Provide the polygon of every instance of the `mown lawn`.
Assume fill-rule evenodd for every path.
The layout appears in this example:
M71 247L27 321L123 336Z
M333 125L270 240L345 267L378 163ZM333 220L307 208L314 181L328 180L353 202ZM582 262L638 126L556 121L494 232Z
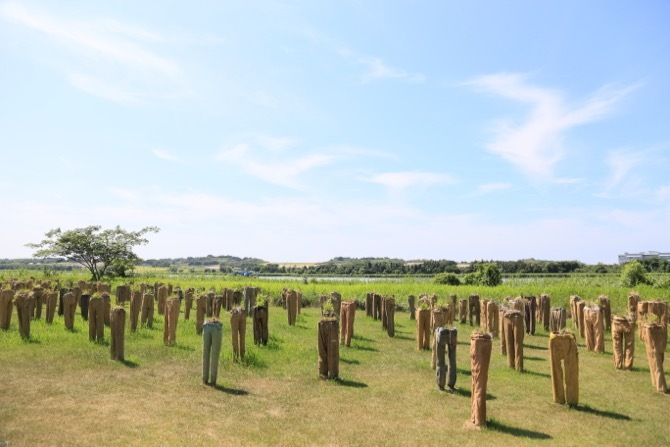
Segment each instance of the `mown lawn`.
M635 370L629 373L614 370L611 337L607 334L605 354L587 352L580 338L580 406L574 409L552 403L547 334L542 330L524 340L525 374L509 370L495 340L489 376L488 429L475 431L463 428L471 413L469 343L470 325L459 325L457 393L439 392L430 363L430 351L416 351L414 322L404 311L396 314L396 338L388 338L379 322L365 317L365 311L357 310L353 346L340 349L340 381L325 381L318 379L316 332L319 309L304 309L295 327L288 326L285 311L278 307L270 308L270 344L266 347L254 347L250 323L247 328L247 357L243 363L233 363L229 326L224 318L224 341L217 389L201 384L201 339L196 335L194 321L179 320L176 346L163 346L163 319L158 315L153 328L125 334L126 362L110 361L108 341L98 344L88 341L86 324L77 313L75 331L67 331L60 316L49 326L42 320L32 322L30 340L24 341L19 337L15 312L9 331L0 331L0 440L9 446L31 445L321 445L473 445L628 445L670 446L670 396L653 392L643 343L637 340Z

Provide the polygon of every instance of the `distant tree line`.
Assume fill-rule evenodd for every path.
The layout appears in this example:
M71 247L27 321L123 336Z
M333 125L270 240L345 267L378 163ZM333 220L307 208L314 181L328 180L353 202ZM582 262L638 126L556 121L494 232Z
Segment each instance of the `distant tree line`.
M238 257L227 255L209 255L200 257L148 259L139 262L139 265L167 268L174 272L204 268L206 272L233 273L243 271L249 271L264 275L317 276L406 276L421 275L432 276L443 273L462 275L476 273L482 264L495 264L503 275L535 275L539 274L566 275L577 273L594 274L621 274L623 266L618 264L587 264L577 261L557 261L528 259L511 261L480 260L467 263L450 260L406 260L395 258L359 258L337 257L325 262L312 265L281 265L277 263L269 263L261 259L249 257ZM80 267L60 258L46 258L0 259L0 270L42 270L46 267L53 271L70 271ZM648 273L670 273L670 261L659 258L649 258L638 261Z
M143 261L141 265L176 269L178 267L205 267L209 270L217 270L223 273L231 273L241 271L252 271L259 274L274 275L317 276L321 275L372 276L387 276L435 275L441 273L465 274L476 273L482 264L495 264L503 275L521 275L532 274L567 275L575 273L596 274L620 274L622 266L618 264L604 264L600 263L591 265L576 261L557 261L528 259L512 261L480 260L466 263L449 260L406 260L394 258L357 258L337 257L325 262L312 265L281 265L277 263L270 263L258 258L208 255L204 257L196 257L164 259L151 259ZM670 272L670 261L658 258L640 260L647 272Z
M80 269L80 266L69 263L62 259L51 259L53 258L39 259L28 258L26 259L0 259L0 270L44 270L46 268L53 271L70 271Z

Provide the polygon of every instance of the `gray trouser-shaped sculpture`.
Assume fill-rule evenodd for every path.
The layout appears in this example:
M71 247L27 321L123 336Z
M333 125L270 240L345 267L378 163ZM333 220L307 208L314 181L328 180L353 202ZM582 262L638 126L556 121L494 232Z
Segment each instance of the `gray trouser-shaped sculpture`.
M450 390L454 389L456 381L456 360L457 332L457 328L447 328L439 327L435 329L436 358L436 379L439 389L443 390L446 383ZM448 359L448 365L445 361L445 354Z
M219 359L222 341L223 326L221 322L208 320L202 324L202 343L203 347L202 362L202 380L204 384L212 385L216 385L217 379Z

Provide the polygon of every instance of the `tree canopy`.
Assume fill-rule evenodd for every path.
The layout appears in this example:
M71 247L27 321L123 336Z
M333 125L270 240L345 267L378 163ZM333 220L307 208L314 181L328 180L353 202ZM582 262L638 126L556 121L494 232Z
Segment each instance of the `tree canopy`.
M144 245L150 242L143 236L151 232L156 233L161 230L157 227L149 226L137 231L127 231L118 226L112 229L103 230L101 226L95 225L82 228L78 228L64 232L59 228L51 230L45 234L46 238L38 243L30 243L25 246L38 250L32 256L37 257L56 257L80 264L90 271L93 280L99 280L108 273L109 267L121 266L123 271L142 260L133 252L133 246Z
M634 287L640 284L648 284L649 282L646 276L646 272L645 268L642 263L636 260L633 260L626 263L623 268L621 275L621 279L623 286L628 287Z

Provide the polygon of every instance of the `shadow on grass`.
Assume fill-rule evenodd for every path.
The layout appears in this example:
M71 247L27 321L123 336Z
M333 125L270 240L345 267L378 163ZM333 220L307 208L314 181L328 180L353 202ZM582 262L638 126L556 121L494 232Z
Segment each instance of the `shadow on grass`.
M184 351L195 351L195 347L184 345L175 342L172 346L168 346L175 349L178 349Z
M534 337L539 337L548 338L549 335L545 333L537 333L533 335L530 335ZM529 335L531 334L526 334Z
M370 342L376 341L370 338L369 338L354 334L352 337L353 340L367 341Z
M118 361L125 366L129 368L135 368L139 367L139 364L137 362L130 360L127 359L123 360Z
M340 361L346 364L352 364L356 365L360 364L360 361L356 360L350 360L342 358L340 358Z
M487 430L499 432L507 434L518 437L541 440L544 439L551 439L552 437L548 434L531 430L521 428L517 427L513 427L500 422L494 419L487 420Z
M470 370L460 369L462 368L457 368L457 372L460 376L461 375L471 376L471 372Z
M251 368L259 369L263 369L267 367L267 364L252 351L246 352L244 358L240 362L243 366Z
M454 390L453 394L465 397L470 398L472 397L471 390L466 388L462 388L456 387ZM487 401L491 401L496 400L496 396L495 396L488 393L486 395L486 399Z
M154 337L153 336L148 328L144 328L141 330L137 330L135 333L131 332L129 333L133 335L132 336L141 338L146 339L151 339Z
M22 337L23 342L29 344L39 344L43 343L39 339L34 337L35 336L30 336L28 337Z
M524 343L523 346L528 348L530 349L534 349L547 351L548 349L548 347L542 346L538 346Z
M308 327L304 325L299 325L297 324L294 326L300 329L308 329Z
M551 378L551 375L547 373L543 373L527 370L525 368L522 374L531 375L540 377Z
M392 338L398 339L401 340L416 340L412 337L410 337L402 335L398 335L397 331Z
M216 390L227 394L240 396L244 396L249 394L249 392L245 390L241 389L227 388L221 385L215 385L211 387Z
M523 356L524 360L537 361L546 361L546 359L538 357L530 356Z
M570 409L577 411L591 414L602 417L605 417L617 420L625 420L629 421L633 419L630 416L620 413L609 411L599 410L591 407L587 405L579 405L577 406L571 406Z
M373 352L378 352L378 349L372 347L366 346L362 346L357 344L353 344L355 345L352 345L352 348L357 350Z
M350 380L338 378L333 382L336 384L342 386L350 387L355 388L367 388L368 386L367 384L362 382L358 382Z

